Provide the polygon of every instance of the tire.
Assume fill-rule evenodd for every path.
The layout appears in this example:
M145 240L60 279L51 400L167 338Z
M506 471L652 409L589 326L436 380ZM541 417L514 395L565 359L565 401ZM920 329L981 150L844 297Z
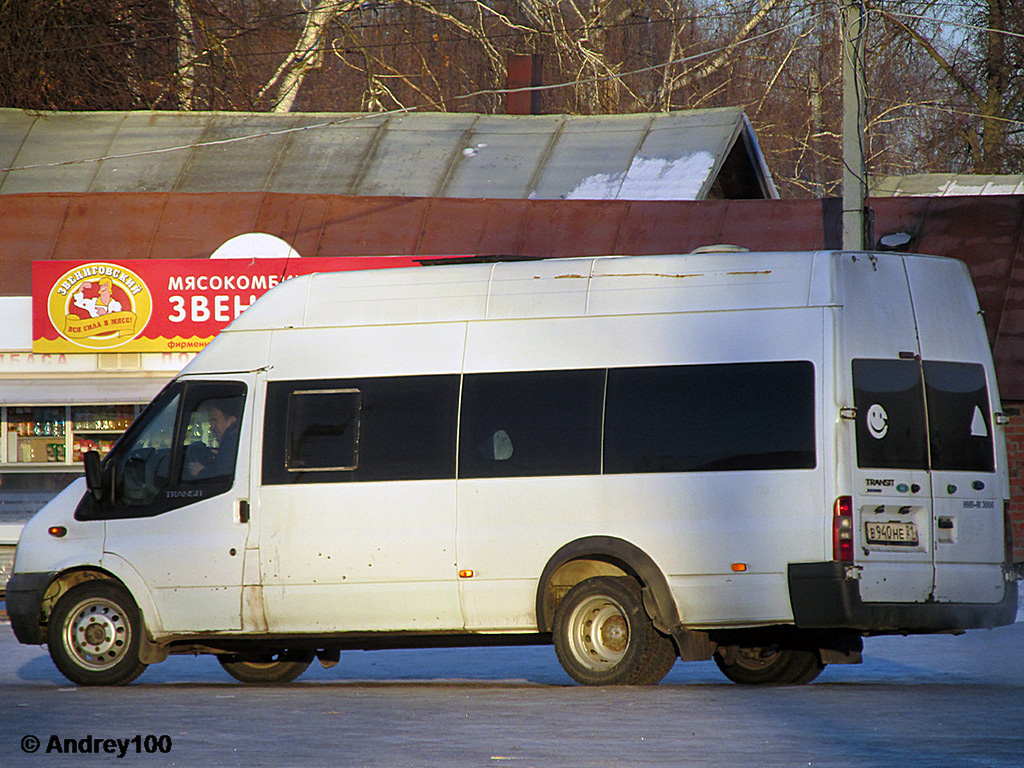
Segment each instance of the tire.
M53 662L60 672L72 682L79 685L125 685L136 679L148 666L139 660L139 647L143 629L138 609L128 592L115 582L98 580L85 582L71 588L59 599L50 615L48 626L48 649Z
M736 683L747 685L801 685L809 683L819 675L825 665L820 662L818 654L812 650L729 646L725 648L719 648L714 655L715 662L726 677Z
M218 655L218 660L226 672L240 682L250 684L282 684L294 681L306 671L314 657L312 652L285 651L268 655L264 658L250 659L234 655Z
M654 685L661 681L675 663L677 655L673 641L655 629L643 606L640 586L633 578L600 576L586 579L575 586L567 593L555 611L553 623L553 638L556 654L563 668L576 681L585 685Z

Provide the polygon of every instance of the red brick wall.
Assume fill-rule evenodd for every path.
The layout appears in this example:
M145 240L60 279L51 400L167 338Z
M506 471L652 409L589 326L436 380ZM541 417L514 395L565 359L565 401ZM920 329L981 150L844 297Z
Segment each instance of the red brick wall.
M1024 414L1024 403L1004 403L1004 410L1010 417L1010 422L1006 428L1006 432L1011 499L1010 510L1015 546L1015 561L1024 560Z

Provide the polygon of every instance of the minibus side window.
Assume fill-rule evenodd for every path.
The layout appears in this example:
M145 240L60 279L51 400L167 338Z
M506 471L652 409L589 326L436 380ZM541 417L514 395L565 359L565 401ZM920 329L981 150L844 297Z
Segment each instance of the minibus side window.
M629 368L609 370L604 455L605 472L611 474L634 473L751 470L808 469L816 467L814 369L809 361L770 362Z
M928 469L928 450L921 366L916 359L856 359L852 361L854 400L857 415L855 428L858 466L862 468L883 469Z
M416 376L269 382L267 389L262 478L265 484L326 483L455 478L455 445L459 387L459 375Z
M930 437L932 468L936 470L992 472L994 468L994 458L989 399L983 365L965 363L925 361L923 365Z
M459 477L466 478L596 474L600 472L600 441L605 370L580 370L474 374L465 376L459 456Z

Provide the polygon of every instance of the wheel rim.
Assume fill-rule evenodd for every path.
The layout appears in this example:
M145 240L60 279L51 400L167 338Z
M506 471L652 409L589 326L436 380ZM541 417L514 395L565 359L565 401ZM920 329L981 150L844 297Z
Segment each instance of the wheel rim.
M101 672L114 666L125 657L131 642L131 626L122 608L114 602L100 598L91 598L80 603L69 613L63 629L63 642L72 659L82 668Z
M760 671L771 667L777 663L781 657L779 651L771 651L767 652L762 648L740 648L733 661L735 665L751 671Z
M569 619L570 641L570 648L577 661L592 670L608 669L621 661L629 646L629 627L625 612L618 603L605 596L599 596L588 599L576 607Z

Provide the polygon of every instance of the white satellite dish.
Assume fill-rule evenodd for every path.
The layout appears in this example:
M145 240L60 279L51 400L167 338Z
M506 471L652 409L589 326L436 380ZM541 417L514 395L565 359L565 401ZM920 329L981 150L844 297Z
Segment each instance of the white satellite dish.
M220 246L210 255L210 259L243 259L266 258L301 258L300 254L281 238L267 233L252 232L239 235L229 239Z

